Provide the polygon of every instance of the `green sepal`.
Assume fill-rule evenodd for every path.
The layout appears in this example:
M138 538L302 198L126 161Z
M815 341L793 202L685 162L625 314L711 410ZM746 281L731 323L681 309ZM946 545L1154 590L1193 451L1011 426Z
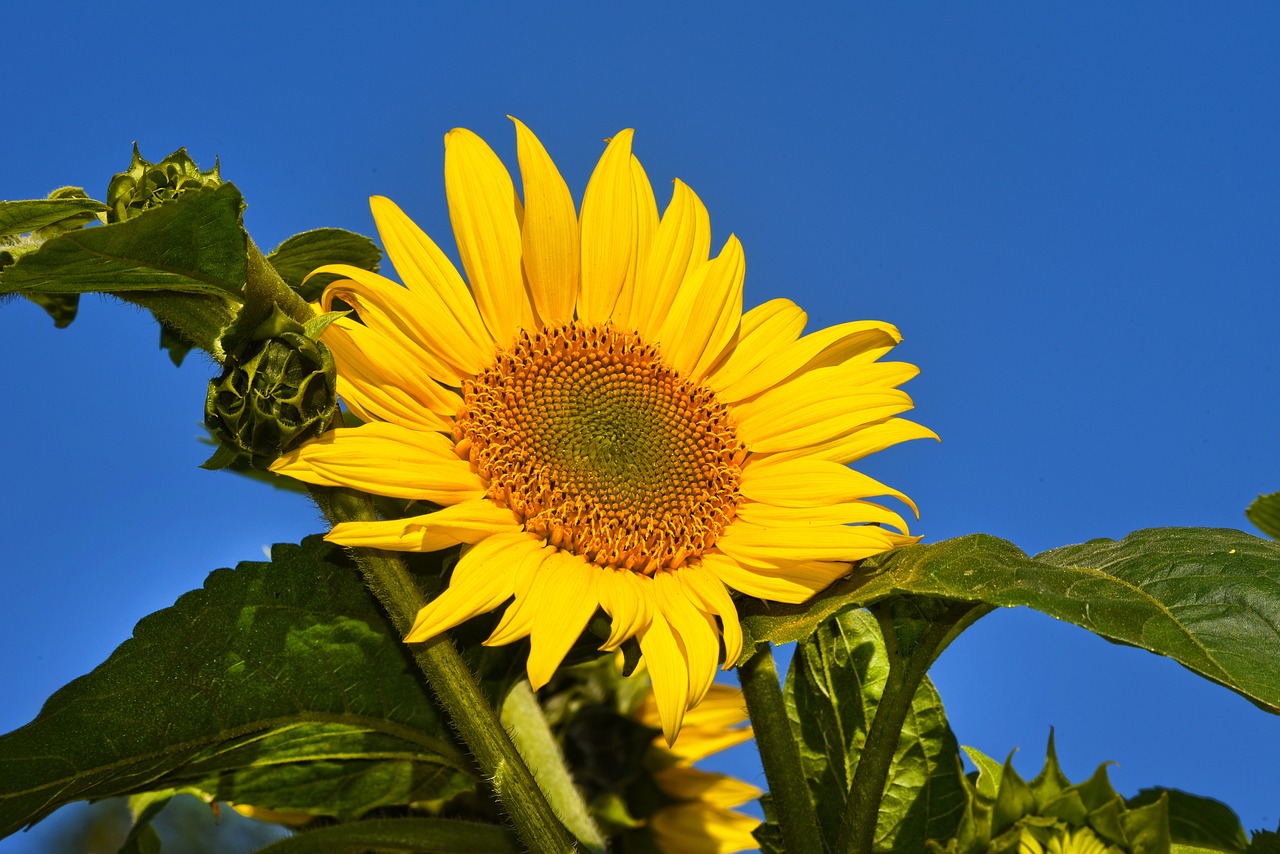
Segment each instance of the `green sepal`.
M1261 495L1246 508L1246 515L1253 524L1273 539L1280 539L1280 491L1265 495Z
M133 148L131 162L126 171L113 177L107 189L106 218L107 223L117 223L132 219L161 206L167 204L192 191L220 186L222 182L218 163L211 170L201 171L183 147L154 164L142 157L135 142Z
M926 849L935 854L988 854L1019 851L1020 843L1027 835L1046 847L1052 840L1087 827L1099 840L1126 854L1168 854L1170 848L1168 799L1161 793L1146 803L1127 805L1110 784L1104 762L1087 781L1074 785L1061 773L1051 735L1044 768L1030 784L1024 781L1012 766L1012 754L1002 767L976 750L964 748L979 770L962 778L969 799L955 834L949 841L929 840Z
M293 235L267 255L267 259L285 282L309 302L317 300L325 287L339 277L334 274L311 275L317 267L332 264L345 264L372 272L378 272L382 256L381 252L371 239L363 235L337 228L322 228Z

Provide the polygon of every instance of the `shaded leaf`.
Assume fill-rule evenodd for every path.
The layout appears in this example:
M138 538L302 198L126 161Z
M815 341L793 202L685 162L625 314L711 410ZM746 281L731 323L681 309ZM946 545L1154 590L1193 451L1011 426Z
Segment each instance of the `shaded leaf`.
M360 579L339 551L313 536L300 546L276 545L272 563L249 563L210 574L203 589L184 595L174 606L146 617L103 665L55 693L32 723L0 738L0 837L71 801L172 788L192 787L212 797L267 808L355 818L374 807L447 797L475 785L470 763L455 746L404 649Z
M1280 492L1265 495L1261 495L1246 508L1246 515L1253 524L1273 539L1280 539Z
M54 322L56 328L65 328L73 322L77 314L80 295L75 293L69 294L48 294L31 292L22 294L25 298L38 305L46 311Z
M404 852L408 854L455 854L460 851L490 854L520 854L524 849L507 829L498 825L439 818L402 818L369 820L336 825L302 832L262 849L261 854L363 854L372 850L380 852Z
M866 741L868 726L874 716L889 673L889 660L877 622L863 610L849 610L825 624L798 648L783 691L793 728L797 732L801 758L824 838L838 839L846 797ZM949 838L956 830L966 799L960 780L958 748L934 686L926 677L913 697L889 771L875 834L875 851L922 851L926 838Z
M1163 528L1138 531L1119 541L1102 540L1051 550L1031 559L1009 542L978 533L936 544L905 547L865 561L852 574L801 606L753 602L744 607L743 629L746 649L763 640L782 643L805 638L823 619L846 608L873 603L897 592L986 603L993 606L1027 606L1090 630L1109 640L1135 646L1170 657L1195 672L1236 691L1270 712L1280 711L1280 671L1273 665L1280 652L1280 544L1230 529Z
M379 269L382 253L371 239L363 235L337 228L322 228L301 233L288 238L268 255L267 259L285 282L309 301L317 300L326 285L340 277L333 274L322 274L306 280L313 270L327 264L346 264L374 272Z
M246 238L240 219L244 201L233 184L225 184L215 189L192 191L178 199L127 222L70 232L53 238L0 272L0 292L86 293L91 292L163 291L220 295L238 299L246 276Z
M1167 796L1168 804L1170 837L1174 844L1196 846L1204 850L1219 852L1242 852L1248 850L1249 839L1235 812L1228 806L1214 799L1198 796L1174 789L1147 788L1125 802L1130 808L1157 802L1162 795Z

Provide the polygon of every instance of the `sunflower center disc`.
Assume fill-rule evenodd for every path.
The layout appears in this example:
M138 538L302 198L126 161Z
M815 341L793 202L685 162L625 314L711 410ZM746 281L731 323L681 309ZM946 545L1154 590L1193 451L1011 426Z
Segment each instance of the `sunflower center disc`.
M709 389L685 380L636 334L605 327L584 327L575 323L521 336L511 349L500 354L492 367L463 384L464 404L456 419L457 448L490 483L488 496L518 514L527 529L598 564L652 573L661 568L675 568L712 545L735 515L744 449L725 410Z

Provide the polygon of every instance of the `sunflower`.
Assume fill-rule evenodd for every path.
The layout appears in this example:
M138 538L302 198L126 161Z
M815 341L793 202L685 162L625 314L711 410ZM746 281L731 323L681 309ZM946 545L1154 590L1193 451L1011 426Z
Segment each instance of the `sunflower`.
M762 790L729 776L705 772L692 767L693 763L715 753L752 739L752 727L737 727L748 719L742 692L730 686L713 684L703 702L687 715L680 734L668 750L656 742L652 749L667 753L668 764L655 773L654 779L659 788L675 802L658 810L646 821L657 847L664 854L730 854L759 847L752 833L760 823L758 819L731 809L761 796ZM660 726L657 706L651 693L637 711L636 717L648 726Z
M445 591L420 611L405 641L421 642L515 598L486 644L507 644L529 635L528 677L535 690L545 684L599 607L613 619L605 651L635 636L649 667L665 737L673 742L685 712L700 701L712 685L723 636L726 670L741 656L742 636L731 591L781 602L799 603L850 571L850 563L914 540L901 516L867 497L909 498L845 464L903 440L935 436L929 429L897 417L913 405L899 386L918 372L911 364L877 361L901 340L893 325L868 321L841 324L801 337L807 315L789 299L773 299L743 314L744 255L736 236L711 258L709 214L694 192L679 180L661 217L648 178L631 151L631 129L611 138L585 189L580 211L541 141L516 120L522 201L507 170L487 144L471 131L456 128L445 137L445 190L466 281L435 243L386 197L370 200L379 234L405 286L352 266L332 264L315 271L346 277L326 287L319 307L327 311L339 300L356 312L327 326L322 339L335 354L339 396L363 424L333 430L281 457L271 469L309 483L433 503L441 509L407 518L337 524L326 538L339 544L412 552L465 546Z

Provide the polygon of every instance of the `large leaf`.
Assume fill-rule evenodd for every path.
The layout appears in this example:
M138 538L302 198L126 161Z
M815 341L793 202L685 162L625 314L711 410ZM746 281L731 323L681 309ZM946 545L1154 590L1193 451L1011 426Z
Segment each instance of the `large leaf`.
M34 231L72 219L81 220L107 210L105 204L88 198L56 198L54 199L11 201L0 202L0 237L10 237Z
M447 797L475 785L470 763L454 744L404 650L359 577L337 549L312 536L300 546L276 545L271 563L249 563L210 574L203 589L184 595L174 606L147 617L103 665L55 693L32 723L0 738L0 837L70 801L189 786L215 797L265 808L356 818L374 807Z
M865 610L849 610L828 622L798 647L789 672L784 694L793 728L797 732L801 758L824 838L834 841L839 837L847 795L889 673L889 660L878 624ZM875 851L922 851L926 838L948 838L954 833L966 800L960 780L958 746L946 720L941 701L931 682L925 678L915 693L900 734L884 790L875 835Z
M747 650L762 639L780 643L804 638L831 615L856 605L867 605L895 593L909 593L1003 606L1028 606L1116 641L1171 657L1188 668L1239 693L1270 712L1280 712L1280 670L1274 666L1280 654L1280 544L1230 529L1165 528L1139 531L1119 541L1102 540L1051 550L1031 559L1009 542L986 535L972 535L931 545L906 547L865 561L849 576L802 606L750 603L742 620Z
M321 228L291 236L266 257L285 282L309 300L317 299L324 287L338 277L332 274L323 274L305 280L317 267L329 264L346 264L374 272L378 270L382 253L370 238L356 233L336 228Z
M47 293L162 291L220 295L238 299L246 277L246 236L241 226L242 196L232 183L217 188L188 192L176 200L126 222L75 231L50 239L0 272L0 293L36 291Z

